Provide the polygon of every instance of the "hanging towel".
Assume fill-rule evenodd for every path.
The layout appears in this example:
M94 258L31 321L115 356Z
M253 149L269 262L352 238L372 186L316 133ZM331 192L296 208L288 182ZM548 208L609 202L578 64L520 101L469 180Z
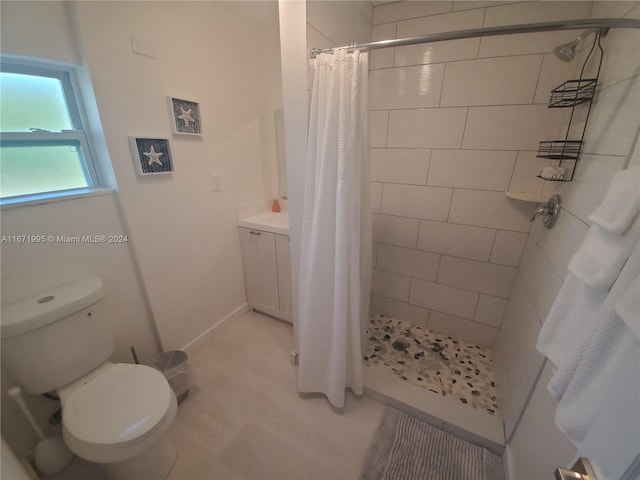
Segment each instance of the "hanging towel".
M549 383L550 390L556 381L565 380L571 372L571 377L559 402L556 414L556 422L565 435L577 445L584 439L608 396L621 393L613 389L613 385L619 384L619 374L625 364L638 358L640 348L637 339L627 324L616 312L616 307L632 290L637 297L638 292L634 290L634 281L640 273L640 243L638 243L627 263L600 309L592 314L593 318L577 346L577 356L580 360L570 373L567 366L559 367ZM632 315L637 317L640 313L637 309ZM565 378L557 378L558 374Z
M588 218L591 221L602 226L607 230L621 234L628 228L640 212L640 166L636 166L616 173L602 202Z
M621 235L594 223L591 227L582 245L576 252L569 263L568 269L585 284L595 289L608 291L614 283L631 252L640 237L640 217L636 217L629 228Z
M632 281L628 290L615 306L615 311L618 315L626 324L630 331L635 337L638 342L640 342L640 275Z
M637 356L638 343L627 324L616 312L616 306L622 311L631 310L631 317L640 315L636 304L626 298L638 287L634 283L640 272L640 220L629 215L617 192L629 177L634 178L638 171L627 170L616 176L597 211L618 213L608 215L606 226L596 223L602 221L602 215L595 215L595 220L585 240L569 263L569 272L540 332L537 347L557 368L548 386L550 392L559 402L556 414L556 424L576 446L586 435L617 376L621 363ZM627 188L626 192L633 202L634 190ZM609 231L615 227L619 232Z

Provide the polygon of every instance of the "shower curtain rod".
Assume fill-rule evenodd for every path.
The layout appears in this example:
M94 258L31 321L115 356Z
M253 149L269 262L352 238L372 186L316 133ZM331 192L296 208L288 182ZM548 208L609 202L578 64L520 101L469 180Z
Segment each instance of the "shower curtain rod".
M636 19L612 18L599 18L595 19L580 19L515 25L481 28L439 33L413 37L377 41L368 43L345 45L340 47L319 49L313 48L310 55L315 58L318 54L332 52L336 49L361 50L369 50L443 41L478 37L540 32L559 30L596 29L607 30L611 28L640 28L640 20Z

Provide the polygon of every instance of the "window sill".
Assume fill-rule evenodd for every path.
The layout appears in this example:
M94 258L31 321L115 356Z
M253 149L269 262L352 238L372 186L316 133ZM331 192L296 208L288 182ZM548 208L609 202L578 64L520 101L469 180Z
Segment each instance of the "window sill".
M83 198L113 194L116 190L108 188L83 188L72 190L42 194L37 194L25 196L17 198L0 199L0 208L3 210L7 209L46 204Z

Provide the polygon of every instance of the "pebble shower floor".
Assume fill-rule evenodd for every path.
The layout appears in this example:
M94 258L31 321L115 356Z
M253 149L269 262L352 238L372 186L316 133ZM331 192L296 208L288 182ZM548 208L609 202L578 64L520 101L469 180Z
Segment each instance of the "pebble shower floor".
M365 366L385 366L403 380L427 389L435 394L445 397L449 396L461 403L487 412L495 416L498 409L494 376L492 370L493 362L490 350L465 341L442 335L427 329L407 322L382 315L377 314L370 317L367 332L368 341L364 353Z

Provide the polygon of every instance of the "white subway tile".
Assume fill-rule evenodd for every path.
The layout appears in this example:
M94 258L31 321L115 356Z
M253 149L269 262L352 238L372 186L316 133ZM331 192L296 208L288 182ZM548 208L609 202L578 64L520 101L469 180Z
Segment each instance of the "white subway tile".
M638 127L638 120L640 109L640 76L636 76L631 79L617 84L600 91L593 103L583 149L585 153L626 156L630 153Z
M371 288L372 293L386 297L406 302L408 300L411 278L405 276L384 272L376 269L373 270Z
M372 244L372 268L375 269L376 267L377 261L378 243L374 242Z
M551 188L544 191L560 194L562 199L562 208L569 211L583 222L587 222L587 218L601 202L614 174L623 168L626 158L618 156L593 155L582 153L572 181L563 183L557 182L548 182Z
M350 42L348 37L352 32L352 6L351 2L314 1L307 4L307 23L323 34L338 46Z
M382 196L383 184L378 182L370 182L370 211L373 213L380 213Z
M505 265L516 267L518 266L528 237L526 233L513 232L501 230L498 229L491 253L490 262Z
M545 319L562 285L562 279L557 272L551 263L544 254L533 239L529 238L525 247L519 270L520 270L532 299L539 318L543 320Z
M543 252L553 265L563 279L566 277L568 264L570 259L578 248L583 242L589 228L588 225L578 219L569 212L564 209L562 209L555 225L550 231L548 235L543 248Z
M481 38L478 57L493 57L513 55L520 55L552 52L555 47L570 42L576 38L576 31L554 31L552 32L545 32L518 34L499 36L489 36Z
M512 192L541 193L545 182L537 176L544 167L549 165L549 160L536 157L537 151L519 151L513 173L508 189L511 193Z
M373 50L370 53L370 70L373 70L385 68L389 68L393 67L394 61L394 48L387 48L383 49Z
M355 44L363 43L367 43L371 41L372 29L371 20L368 20L358 9L355 5L352 7L351 18L351 30L347 40L341 44L357 43Z
M373 110L430 107L438 107L444 74L444 64L424 65L377 70L371 71L369 75L369 108Z
M498 5L502 5L508 3L513 3L515 2L504 1L500 1L470 0L454 0L453 7L453 11L458 11L479 8L484 8L493 6Z
M396 23L395 22L391 23L387 23L378 25L374 25L372 28L372 41L376 41L394 39L396 30Z
M421 307L383 297L373 294L371 312L375 314L380 314L406 321L427 329L429 310Z
M451 31L472 29L481 27L484 12L481 10L473 10L471 11L464 11L428 17L415 18L398 22L397 31L397 37L400 38L416 36L439 33Z
M444 256L441 258L437 281L440 283L501 297L508 298L516 272L515 268L483 262L455 257Z
M394 110L390 112L388 146L392 147L413 148L459 148L461 144L468 108L433 108L428 109Z
M516 152L510 151L464 150L432 150L431 160L427 185L487 190L507 191L509 185L516 157Z
M557 21L569 19L575 19L588 18L591 6L591 2L585 1L539 1L535 2L524 2L507 5L488 7L485 14L484 25L486 27L544 22L549 21Z
M446 221L451 199L452 190L447 188L393 184L386 184L383 191L382 209L381 212L387 214L417 218Z
M577 78L579 62L564 62L558 59L554 54L550 53L544 55L542 66L534 99L534 103L548 104L552 89L558 87L568 80Z
M402 1L399 2L376 6L373 11L373 25L401 20L409 18L426 16L439 14L451 11L452 5L452 1L423 2L413 1Z
M638 1L620 0L599 0L593 1L590 18L616 18L625 16L631 10L638 5Z
M481 294L479 300L474 319L474 321L498 328L501 324L507 302L507 299Z
M505 57L460 61L447 64L446 75L442 90L441 106L490 105L527 104L532 102L535 92L542 59L540 55L526 55L528 56Z
M373 181L422 185L426 184L429 165L430 150L422 149L371 149L371 178Z
M497 334L498 329L451 315L431 310L429 317L429 329L445 335L464 340L485 347L491 347Z
M412 282L409 300L410 303L453 315L469 319L473 318L479 295L478 293L456 288L449 286L437 283L414 279Z
M524 106L500 106L470 107L463 142L463 148L468 149L530 150L537 151L541 140L552 140L558 138L562 121L562 109L549 109L543 105L526 105Z
M407 218L373 214L372 217L372 232L373 240L377 242L399 246L415 248L417 239L419 224L419 219Z
M386 147L386 142L389 115L389 111L369 111L369 123L370 145L372 147Z
M439 63L476 58L479 47L480 39L461 39L457 40L411 45L396 48L396 53L394 59L394 66L400 66Z
M487 261L490 253L495 233L492 229L483 228L465 225L459 225L447 223L422 220L420 226L418 241L417 247L422 250L473 259Z
M634 76L640 74L640 66L637 60L640 56L640 32L636 29L610 29L607 35L602 41L606 54L603 68L599 82L600 89L606 87L618 82L629 79ZM638 13L637 17L640 17L640 6L633 11ZM637 59L633 62L631 59Z
M371 24L373 17L373 8L372 4L368 1L361 0L357 0L352 2L355 7L364 18Z
M377 268L384 271L408 276L425 280L435 281L437 275L440 256L436 254L413 249L384 245L379 245Z
M505 197L504 193L487 191L455 189L453 195L449 218L449 222L467 225L471 225L522 232L528 232L530 227L529 220L532 213L532 205L527 203L509 199Z

